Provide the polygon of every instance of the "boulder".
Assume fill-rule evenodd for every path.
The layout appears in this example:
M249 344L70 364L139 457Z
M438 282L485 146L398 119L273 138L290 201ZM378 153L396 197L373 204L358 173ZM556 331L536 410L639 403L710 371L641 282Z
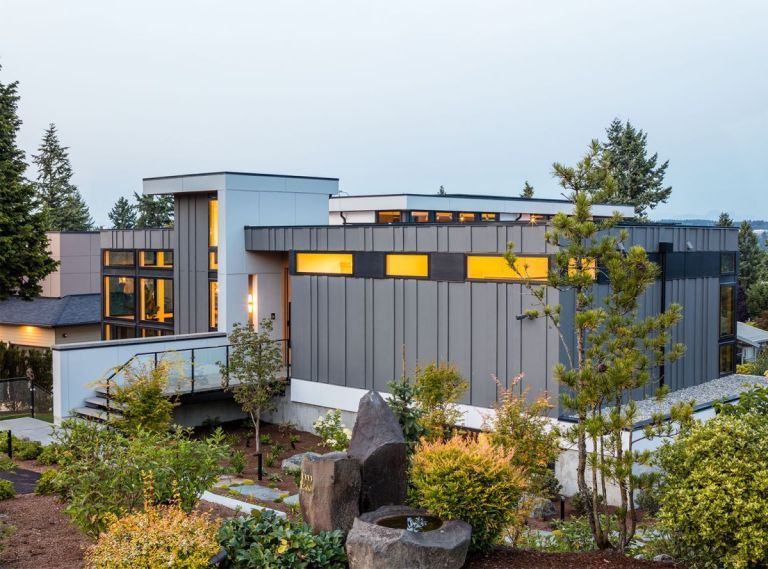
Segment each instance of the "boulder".
M360 501L361 512L373 511L382 506L402 504L406 501L407 481L407 446L399 422L383 398L376 391L371 391L361 398L348 452L351 457L357 459L361 466L361 475L362 487Z
M322 456L318 453L307 451L309 452L300 453L283 460L281 466L282 471L288 474L293 474L301 471L301 466L305 457L315 457Z
M386 506L362 515L355 520L346 542L346 550L350 569L387 569L396 568L423 569L459 569L464 565L471 538L471 526L461 521L443 521L439 527L431 531L417 532L378 525L381 520L398 516L421 516L428 515L426 511L402 506Z
M550 499L543 497L531 497L531 510L529 517L542 521L551 519L557 516L557 511L554 505Z
M359 513L359 498L361 487L360 463L341 451L327 454L305 457L302 463L299 496L300 507L305 521L310 525L315 532L341 530L346 534L352 526L354 519Z

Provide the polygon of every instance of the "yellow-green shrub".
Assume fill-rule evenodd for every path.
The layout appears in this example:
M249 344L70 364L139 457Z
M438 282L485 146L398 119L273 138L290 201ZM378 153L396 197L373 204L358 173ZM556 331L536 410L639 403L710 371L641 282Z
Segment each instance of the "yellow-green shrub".
M418 505L445 519L465 521L472 526L471 551L486 551L498 542L503 532L515 522L515 513L525 482L522 470L511 465L512 453L500 447L493 446L485 435L480 435L477 439L456 436L449 440L432 442L422 441L412 459L411 482L413 486L412 500Z
M145 478L145 511L120 518L112 515L106 531L86 553L86 566L90 569L123 569L171 567L175 569L201 569L208 567L209 561L220 549L217 539L218 528L207 513L187 513L181 508L178 496L170 505L157 506L152 501L153 490L150 479Z
M59 494L61 490L60 486L57 482L57 478L58 472L54 469L50 469L43 472L36 483L34 491L36 495L52 495Z
M415 371L415 378L413 394L421 413L418 420L430 440L434 440L444 437L449 434L451 428L461 420L462 414L457 405L463 396L469 385L455 365L446 363L433 363L423 367L417 367Z
M673 443L665 445L659 452L659 462L664 474L661 490L661 506L658 518L678 546L677 554L690 560L696 568L724 567L743 569L768 566L768 458L768 423L765 416L752 413L730 415L722 413L706 422L695 424L687 434L682 435Z
M16 492L13 485L11 481L0 479L0 500L4 500L12 498L16 496Z

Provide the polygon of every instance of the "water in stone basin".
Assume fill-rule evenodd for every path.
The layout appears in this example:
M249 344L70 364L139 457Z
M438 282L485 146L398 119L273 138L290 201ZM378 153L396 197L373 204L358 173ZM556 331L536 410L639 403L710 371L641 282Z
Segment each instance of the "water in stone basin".
M413 516L402 515L387 517L377 521L377 525L395 529L399 529L419 533L431 531L438 529L443 525L443 521L439 518L435 516Z

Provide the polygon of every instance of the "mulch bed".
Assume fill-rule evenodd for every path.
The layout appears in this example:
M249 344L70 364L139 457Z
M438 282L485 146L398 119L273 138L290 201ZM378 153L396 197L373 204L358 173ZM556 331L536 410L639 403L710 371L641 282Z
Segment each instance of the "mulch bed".
M684 569L684 565L670 562L657 562L633 559L614 552L564 553L547 553L532 551L519 551L506 548L497 548L489 554L473 558L465 565L465 569L593 569L597 568L608 569L668 569L673 568Z
M0 563L5 567L16 569L34 569L49 568L66 569L83 567L83 548L94 542L73 525L67 515L62 511L63 505L56 497L28 494L0 502L0 514L7 516L5 520L16 528L4 543L4 549L0 555Z

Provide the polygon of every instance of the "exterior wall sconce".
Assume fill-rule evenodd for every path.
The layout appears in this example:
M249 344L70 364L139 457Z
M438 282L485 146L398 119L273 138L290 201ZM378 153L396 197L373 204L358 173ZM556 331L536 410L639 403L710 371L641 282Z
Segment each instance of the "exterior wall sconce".
M254 310L253 298L253 294L248 294L248 299L247 303L248 311L249 314L252 314Z

